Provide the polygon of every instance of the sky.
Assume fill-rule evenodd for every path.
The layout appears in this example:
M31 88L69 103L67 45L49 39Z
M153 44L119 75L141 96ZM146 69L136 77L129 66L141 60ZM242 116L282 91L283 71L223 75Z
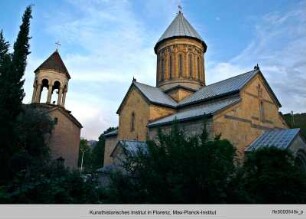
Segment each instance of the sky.
M292 112L297 113L306 112L306 0L234 0L230 1L218 0L57 0L50 1L39 0L0 0L0 27L3 31L5 39L12 45L16 39L23 12L28 5L33 5L33 11L30 30L30 47L31 53L28 57L24 88L26 95L23 102L30 104L33 90L34 70L56 50L55 42L60 41L59 52L71 76L65 106L83 125L81 136L88 139L97 140L101 133L111 126L118 126L118 116L116 112L128 89L134 77L140 82L155 86L156 64L156 56L153 49L156 42L177 14L179 3L182 7L184 15L205 41L208 46L205 56L206 72L206 83L210 84L251 70L258 63L262 72L282 105L281 112L285 113Z

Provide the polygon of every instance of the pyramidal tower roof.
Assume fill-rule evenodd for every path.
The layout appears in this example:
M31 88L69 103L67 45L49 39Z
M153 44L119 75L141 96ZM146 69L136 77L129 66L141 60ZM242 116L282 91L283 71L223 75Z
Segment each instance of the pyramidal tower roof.
M39 70L45 70L49 69L54 70L61 73L66 74L66 75L69 79L71 78L67 69L62 59L61 58L59 53L57 49L56 51L49 56L34 72L36 73Z
M163 41L167 39L169 39L177 37L186 37L193 38L197 40L201 41L205 48L207 47L204 41L201 37L188 21L186 19L181 11L179 11L177 15L169 26L159 39L155 47Z

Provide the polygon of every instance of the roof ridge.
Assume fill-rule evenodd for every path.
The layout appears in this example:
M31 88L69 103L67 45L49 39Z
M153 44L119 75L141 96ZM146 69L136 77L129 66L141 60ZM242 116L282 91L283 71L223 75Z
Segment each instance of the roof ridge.
M181 107L192 104L197 102L201 102L212 98L215 98L231 94L231 93L235 93L238 91L260 71L256 70L253 70L246 72L221 81L216 82L212 84L205 86L200 89L193 94L179 102L178 105Z
M255 72L258 73L256 72L260 70L252 70L250 71L236 75L226 79L216 82L212 83L213 84L206 85L206 87L220 83L226 81L236 78L240 76L241 76L252 73L252 72L255 73Z
M149 123L148 126L151 127L168 124L172 123L175 120L182 122L185 121L190 120L204 116L209 116L213 115L223 109L237 103L241 100L239 96L233 96L227 99L219 100L207 104L205 103L201 105L190 108L185 110L179 111L175 113L156 120Z

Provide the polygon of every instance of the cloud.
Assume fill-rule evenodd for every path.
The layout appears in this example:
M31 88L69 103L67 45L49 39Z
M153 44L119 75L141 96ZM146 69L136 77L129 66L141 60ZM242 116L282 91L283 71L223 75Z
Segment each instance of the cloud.
M60 40L61 44L60 53L72 77L69 83L69 90L66 101L66 107L83 125L82 136L89 139L97 139L101 133L109 127L118 125L118 117L116 111L130 85L133 75L138 81L155 86L156 58L153 49L155 43L174 17L177 10L177 1L151 0L138 2L113 0L68 0L52 13L46 12L44 18L40 22L39 30L52 39ZM257 18L253 28L254 36L247 47L234 57L228 60L210 60L206 65L206 78L208 84L251 70L257 62L271 86L283 105L282 112L288 112L292 110L296 112L305 112L306 106L306 73L306 66L305 61L306 53L305 14L303 10L305 2L284 13L273 12ZM39 57L35 54L30 54L27 69L25 88L27 95L24 102L28 103L31 99L34 76L33 71L48 57ZM203 24L196 25L196 22L192 22L199 31ZM173 11L172 15L169 11Z
M258 63L265 77L279 99L283 106L280 110L285 113L292 111L297 112L305 112L306 110L306 50L306 16L304 9L306 6L306 2L302 2L294 8L284 13L276 12L272 12L262 17L257 19L257 23L254 27L254 37L246 48L239 54L226 62L210 64L209 75L213 81L224 79L235 74L238 74L252 69L252 67Z
M66 108L72 111L73 115L83 124L82 136L89 139L97 139L101 133L109 127L118 125L118 116L116 112L134 76L139 81L154 86L156 66L156 58L153 48L161 33L146 23L141 16L132 1L104 0L68 0L51 15L47 12L40 29L52 38L59 39L62 45L60 53L71 76L66 101ZM166 23L170 16L165 10L173 5L162 0L156 1L150 0L136 6L142 8L141 13L147 13L152 17L160 16ZM34 78L33 70L41 64L47 57L36 57L32 55L29 58L29 64L27 71L25 88L27 95L24 102L31 102L32 86ZM156 10L153 14L152 5L164 5L164 12Z

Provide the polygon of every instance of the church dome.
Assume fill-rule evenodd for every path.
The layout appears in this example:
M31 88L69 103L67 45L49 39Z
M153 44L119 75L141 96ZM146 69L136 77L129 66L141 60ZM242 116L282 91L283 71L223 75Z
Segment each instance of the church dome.
M157 56L156 77L156 86L160 88L178 102L184 98L198 90L205 85L205 68L204 55L207 49L207 45L198 33L186 19L181 11L179 12L155 45L154 50Z
M183 14L180 10L175 18L162 35L157 42L154 49L156 53L156 50L159 45L159 44L168 39L176 38L180 37L191 38L195 39L201 42L203 46L205 51L203 52L206 52L207 46L203 39L201 37L198 33L187 20L183 15Z

